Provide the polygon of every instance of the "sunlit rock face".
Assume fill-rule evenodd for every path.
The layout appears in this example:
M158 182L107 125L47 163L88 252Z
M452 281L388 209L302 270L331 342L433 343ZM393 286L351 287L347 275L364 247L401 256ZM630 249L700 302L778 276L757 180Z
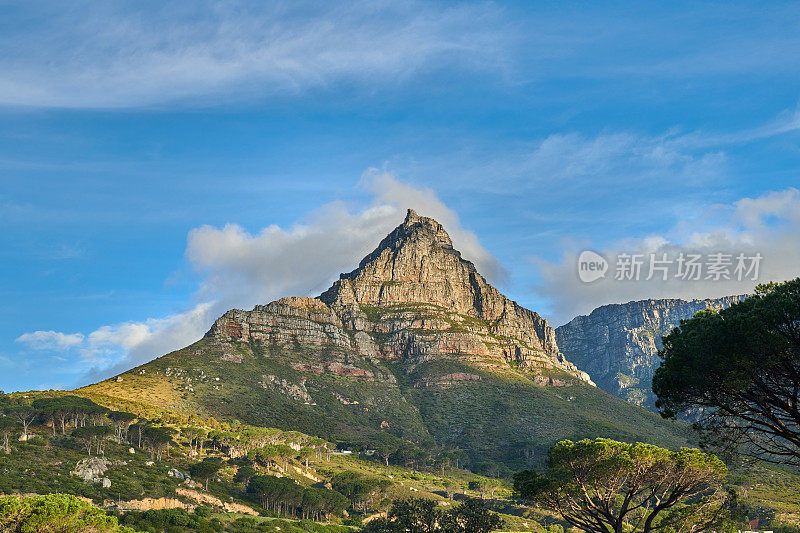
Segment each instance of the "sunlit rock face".
M410 209L403 223L393 230L352 272L345 274L318 298L284 298L249 311L231 310L217 320L206 336L222 342L255 342L265 345L317 352L324 348L328 357L351 365L351 355L374 361L387 360L422 362L441 357L452 357L469 361L487 369L519 369L537 374L542 384L563 384L572 380L590 382L588 375L578 369L559 352L555 332L542 317L507 298L485 280L471 262L461 257L441 224ZM444 382L465 381L453 378Z

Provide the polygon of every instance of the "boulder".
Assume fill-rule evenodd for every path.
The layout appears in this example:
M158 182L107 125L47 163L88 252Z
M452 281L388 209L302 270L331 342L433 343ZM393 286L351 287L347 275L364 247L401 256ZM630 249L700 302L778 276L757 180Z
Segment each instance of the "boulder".
M105 487L110 486L110 479L102 477L113 463L102 457L90 457L79 461L71 474L78 476L87 482L96 483L101 483Z

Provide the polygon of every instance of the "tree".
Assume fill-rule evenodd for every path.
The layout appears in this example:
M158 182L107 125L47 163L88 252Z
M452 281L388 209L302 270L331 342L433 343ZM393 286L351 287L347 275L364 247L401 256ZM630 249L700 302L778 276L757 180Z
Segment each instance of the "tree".
M725 517L727 495L722 486L728 470L716 456L695 449L683 448L677 452L642 443L628 444L606 439L586 440L578 442L563 441L551 448L547 470L543 476L527 469L514 476L514 490L524 499L541 502L560 514L565 521L584 531L600 533L621 533L625 531L692 533L719 527Z
M189 446L189 455L198 455L201 440L206 436L206 432L204 429L197 427L183 427L181 431L182 436L187 439Z
M348 498L351 502L354 509L366 510L371 502L378 493L387 487L390 482L372 477L365 476L357 472L349 471L343 471L335 474L331 479L331 484L334 489Z
M324 489L310 488L303 491L302 498L302 517L306 519L320 520L324 514L327 517L333 514L339 514L346 508L348 501L344 496L335 491Z
M446 512L440 510L436 501L419 498L409 498L409 499L394 501L386 518L373 520L362 530L367 533L487 533L502 526L503 521L497 514L489 511L482 501L470 499Z
M33 401L32 405L38 412L39 416L43 418L47 422L51 422L53 434L55 437L57 424L56 421L61 410L61 400L58 398L41 398Z
M71 419L73 422L73 427L78 427L78 421L83 419L87 416L89 412L105 412L107 409L97 405L89 399L71 395L57 397L49 398L39 398L33 401L32 406L48 421L52 423L53 433L55 436L57 421L60 425L62 430L62 435L66 435L66 429Z
M147 423L143 422L139 422L130 426L129 431L133 431L133 434L137 436L137 447L142 448L143 446L144 436L146 428L149 427Z
M479 479L475 479L468 482L468 489L479 493L482 500L485 498L486 485L485 481Z
M75 428L72 432L72 436L83 443L87 450L89 456L91 456L92 447L96 448L97 454L100 455L104 453L104 448L103 444L108 437L114 434L114 430L111 426L101 425L95 426L86 426Z
M401 531L405 531L411 533L426 533L439 530L439 523L441 519L441 514L436 501L420 498L411 498L403 500L395 501L392 505L387 517Z
M0 497L0 531L49 532L75 532L79 531L104 532L133 532L128 528L119 527L116 518L107 514L102 510L74 496L54 493L53 494L29 496L30 497L4 496Z
M271 496L273 492L273 481L274 476L262 475L251 476L246 491L258 498L262 507L267 508Z
M386 466L389 467L389 458L401 448L402 440L388 433L382 432L376 435L370 443L370 445L375 449L377 454L384 460Z
M269 445L258 449L249 451L246 458L268 469L275 459L279 457L277 447L274 445Z
M276 447L277 457L281 459L282 467L285 472L288 467L288 461L296 455L296 451L288 445L277 445Z
M503 520L495 513L489 511L483 502L475 499L470 499L445 514L442 520L442 531L445 533L488 533L499 528L503 525Z
M435 465L439 468L441 472L441 476L444 477L445 475L445 470L451 466L452 461L450 456L446 453L442 453L437 457L435 461Z
M251 477L253 477L257 473L254 467L250 465L246 465L239 467L234 478L235 481L247 485Z
M303 498L303 488L290 478L286 477L279 478L275 476L267 475L257 475L251 477L248 485L247 492L257 497L263 508L270 508L278 514L286 513L295 516L298 507L302 504Z
M323 439L315 437L308 441L308 446L313 448L317 451L318 459L325 459L330 462L330 456L331 450L328 442Z
M662 361L653 378L653 390L658 398L656 404L664 417L674 417L681 413L688 413L697 418L696 426L705 430L707 435L720 444L726 444L771 462L800 466L800 278L781 284L760 285L753 296L722 311L702 311L689 320L682 320L680 326L664 337L664 347L659 353Z
M17 427L17 422L12 417L4 416L0 416L0 436L2 436L2 448L5 453L9 454L11 453L10 440L10 435Z
M208 483L209 479L215 476L223 466L223 462L221 458L215 457L207 457L200 462L191 465L190 470L191 476L196 478L205 480L205 490L208 490Z
M423 465L430 455L427 452L411 442L401 441L399 447L395 453L396 461L409 467L414 468Z
M23 435L22 433L23 440L27 440L29 436L28 429L30 425L36 418L38 414L37 410L32 405L24 403L20 403L10 407L9 410L10 415L18 421L23 426Z
M137 417L137 416L131 413L118 411L109 411L108 417L114 425L115 437L118 443L122 442L123 438L127 438L129 428Z
M454 481L450 478L444 478L442 484L445 490L446 495L449 500L453 500L453 490L456 485Z
M171 428L162 426L147 426L143 428L143 439L151 452L151 459L161 460L163 452L172 441L172 439L174 432Z
M322 511L324 506L324 491L320 489L310 488L304 491L301 505L302 507L302 518L305 519L319 520Z
M344 495L334 490L326 490L322 493L324 498L323 505L323 511L328 519L332 515L339 515L347 508L349 501Z
M88 416L92 425L103 425L105 416L111 411L107 408L93 403L89 400L89 404L82 408L78 408L79 412L81 412L83 416Z
M306 473L308 472L309 466L309 461L310 457L316 454L316 450L312 448L308 447L304 447L300 449L297 455L298 460L304 463Z

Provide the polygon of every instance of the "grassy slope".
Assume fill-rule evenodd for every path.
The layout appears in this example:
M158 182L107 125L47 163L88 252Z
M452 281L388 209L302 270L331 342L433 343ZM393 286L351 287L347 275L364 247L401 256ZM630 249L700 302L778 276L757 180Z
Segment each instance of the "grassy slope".
M619 439L645 441L674 448L686 444L686 425L665 421L653 413L631 405L596 388L583 385L564 387L541 386L509 366L502 372L488 370L478 361L439 358L413 366L402 364L378 365L351 355L350 363L376 373L393 374L399 383L297 371L290 365L324 360L326 354L301 350L280 351L261 346L239 345L242 363L223 361L206 339L123 374L120 382L112 379L78 390L99 402L140 412L169 411L183 417L198 416L304 432L330 439L361 437L379 431L384 420L393 434L429 448L435 443L446 448L461 448L471 457L473 465L486 460L501 462L514 470L541 461L550 445L564 438L575 439L603 436ZM264 383L264 376L273 375L293 385L303 384L316 406L290 396L282 387ZM456 372L480 375L481 381L458 382L443 386L422 386L428 381Z
M104 475L112 481L111 489L84 482L79 478L70 474L79 460L87 457L85 450L77 443L64 439L60 445L54 445L45 438L38 437L29 443L17 442L12 443L13 452L9 455L0 454L0 493L33 493L44 494L54 492L61 492L89 498L99 503L106 499L138 499L146 496L154 498L174 497L177 480L167 475L168 463L159 463L147 466L150 456L141 450L133 455L128 452L129 446L116 444L110 441L106 444L105 454L108 459L126 463L115 465Z
M62 492L87 497L100 503L104 500L174 497L178 480L167 475L169 468L175 467L186 473L191 462L186 456L186 442L180 439L170 457L148 466L149 454L141 449L130 455L128 444L119 445L109 441L106 445L106 457L118 462L105 474L112 482L110 489L85 483L69 473L78 461L86 456L82 447L59 436L53 438L50 429L38 426L33 429L39 436L29 443L13 442L13 454L0 454L0 493L37 493ZM329 461L312 457L310 462L311 472L324 480L339 472L348 470L391 481L385 495L387 499L419 496L439 500L444 506L453 505L443 497L446 480L454 492L476 497L480 495L467 489L468 481L479 479L495 488L496 510L505 511L506 531L541 531L540 523L556 523L555 517L541 512L523 517L526 510L510 500L510 486L508 481L479 477L467 471L449 468L443 477L438 470L423 472L397 466L386 466L373 459L334 455ZM773 467L757 465L732 471L730 482L758 517L776 516L780 522L797 523L800 519L800 475ZM543 434L570 437L574 427L592 423L591 419L568 420L563 424L556 422L575 415L573 410L558 410L567 404L595 401L597 397L591 389L538 387L535 394L523 391L518 401L539 402L541 410L549 410L550 426L542 428ZM471 409L464 393L469 390L484 401L492 396L481 387L493 387L491 383L483 382L476 388L459 390L455 388L436 392L452 398L460 397L460 420L480 424L484 415ZM233 467L222 470L219 482L211 482L209 492L225 501L232 497L245 503L248 497L242 486L233 482ZM514 424L509 418L486 428L477 436L481 439L496 438L503 439L502 431ZM294 460L287 473L302 485L309 486L315 482L302 475L303 465ZM613 416L616 403L609 403L603 416ZM165 419L182 418L162 410L161 417ZM448 427L431 424L434 435ZM493 452L487 447L476 452L491 457ZM497 396L496 400L507 407L509 398ZM638 426L646 416L639 420L630 418L627 423ZM424 398L425 390L406 391ZM299 435L289 432L286 437L295 441ZM432 397L431 402L440 405L444 400ZM609 430L598 426L597 430L606 435ZM54 393L38 393L37 396L50 396ZM426 417L424 404L421 416ZM217 423L209 419L212 428Z
M404 392L418 406L423 419L438 443L446 447L459 447L468 451L475 465L487 460L500 462L517 469L527 465L526 452L534 464L542 460L551 445L562 439L576 440L601 436L620 440L649 442L673 448L687 445L685 425L666 421L646 410L628 404L596 388L583 385L564 387L541 386L534 383L523 374L511 372L504 375L482 371L468 365L451 362L434 361L418 365L402 383ZM445 388L413 388L414 378L421 374L431 375L453 373L455 365L461 366L460 371L481 375L481 381L456 384Z
M222 420L239 420L250 424L304 432L328 438L353 437L378 430L385 420L404 437L417 442L432 442L425 426L415 407L406 401L397 385L363 378L300 372L291 367L292 363L309 362L311 355L303 353L263 353L265 348L241 345L242 363L221 361L205 339L123 374L121 382L111 379L75 391L90 396L99 401L127 400L139 403L138 409L156 408L187 417L194 415ZM316 405L311 405L286 393L281 387L266 383L264 376L277 376L293 385L303 384ZM387 372L364 360L354 361L361 368ZM325 354L313 354L315 361ZM181 370L180 375L175 375L176 368Z

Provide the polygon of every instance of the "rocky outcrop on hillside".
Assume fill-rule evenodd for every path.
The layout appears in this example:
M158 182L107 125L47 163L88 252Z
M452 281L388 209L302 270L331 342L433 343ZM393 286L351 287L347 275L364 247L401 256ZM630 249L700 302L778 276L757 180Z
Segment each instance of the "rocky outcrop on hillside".
M359 363L397 360L416 363L444 357L466 360L488 369L519 368L547 378L539 382L550 383L553 372L560 381L578 380L591 383L588 377L559 352L554 329L540 316L504 296L478 273L475 266L454 249L450 237L439 223L409 210L404 222L389 234L352 272L345 274L318 298L284 298L249 311L231 310L215 322L206 337L218 343L220 359L236 362L243 360L242 348L232 349L231 343L251 345L255 342L267 357L273 351L304 353L309 372L346 372L366 378L391 382L393 377Z
M661 338L679 324L681 319L690 318L700 310L725 308L741 300L745 296L733 296L716 299L690 300L671 299L635 301L624 304L612 304L597 308L588 315L577 317L555 330L558 345L568 359L590 375L599 387L632 403L654 409L655 398L651 390L652 376L660 361L657 354L662 345Z
M112 462L102 457L90 457L79 461L71 474L75 475L81 478L86 482L100 484L105 488L111 486L110 479L104 476L112 464Z

